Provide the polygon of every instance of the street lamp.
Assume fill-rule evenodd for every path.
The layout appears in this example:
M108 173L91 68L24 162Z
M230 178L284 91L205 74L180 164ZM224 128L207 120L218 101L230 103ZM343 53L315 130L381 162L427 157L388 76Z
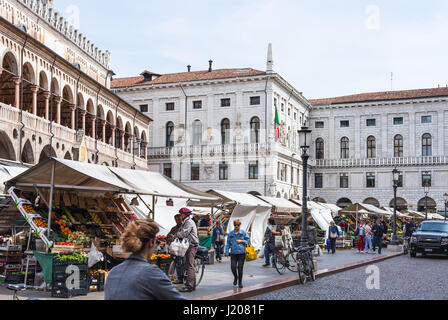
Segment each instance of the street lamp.
M307 164L309 157L307 152L310 147L311 143L311 135L312 131L308 127L304 126L298 131L299 137L299 142L302 153L303 175L303 189L302 212L302 227L301 246L308 246L307 223L307 217L306 219L307 211Z
M447 221L447 208L448 198L448 194L446 193L444 194L445 210L445 221Z
M425 197L425 220L428 220L428 213L427 200L429 191L429 187L428 183L425 183L424 187Z
M398 245L397 236L397 191L400 173L397 169L396 167L393 171L393 179L394 199L394 218L393 233L392 240L390 244L393 245Z

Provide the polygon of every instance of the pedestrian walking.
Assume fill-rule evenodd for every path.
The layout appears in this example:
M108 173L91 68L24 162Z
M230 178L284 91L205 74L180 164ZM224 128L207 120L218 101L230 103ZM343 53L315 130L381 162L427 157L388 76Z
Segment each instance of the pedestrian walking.
M365 232L365 225L363 220L361 220L355 232L355 236L357 237L357 245L358 253L363 253L364 251Z
M332 254L335 254L336 252L336 241L337 239L340 235L338 227L334 225L336 224L334 222L333 220L330 224L329 231L329 236Z
M246 257L245 250L246 246L250 243L250 239L246 231L240 229L241 227L241 221L238 219L234 221L234 230L229 233L226 245L225 252L225 257L230 255L231 259L231 269L234 276L234 286L238 285L240 289L243 288L242 280L243 278L243 270L245 262Z
M383 224L382 225L380 219L377 219L376 224L374 224L372 228L372 232L374 236L373 247L373 251L375 252L376 250L377 245L378 247L378 254L382 255L382 242L384 233L384 229Z
M173 282L173 284L183 284L183 273L184 269L185 261L184 257L176 257L174 258L175 262L175 270L177 277L176 281ZM176 236L177 232L181 231L182 223L182 219L181 214L176 214L175 217L176 226L173 227L170 231L167 236L167 245L170 245L173 241Z
M271 219L268 220L268 225L264 236L263 243L264 247L265 263L262 267L269 267L271 264L270 260L271 261L270 257L274 255L275 243L275 236L280 235L282 235L282 231L280 227L279 226L275 226L275 220L271 218ZM274 258L273 256L272 259L272 267L275 267Z
M148 262L157 246L156 240L156 236L159 231L158 225L151 219L145 219L131 222L126 229L121 238L123 250L133 254L122 263L112 269L109 274L105 286L105 300L186 300L173 285L165 273L156 266L152 265Z
M225 234L221 221L217 221L215 228L213 230L212 242L214 246L216 253L216 260L220 263L222 262L222 258L225 239Z
M372 224L369 220L365 225L364 228L365 234L365 238L364 253L373 253L372 242Z
M177 237L183 239L187 239L189 242L189 247L185 255L185 262L186 276L187 278L186 285L179 291L184 292L191 292L196 290L196 273L195 269L194 264L195 257L198 249L199 243L198 233L197 230L197 226L191 216L192 214L191 210L186 208L182 208L179 212L182 218L182 223L181 230L177 233Z

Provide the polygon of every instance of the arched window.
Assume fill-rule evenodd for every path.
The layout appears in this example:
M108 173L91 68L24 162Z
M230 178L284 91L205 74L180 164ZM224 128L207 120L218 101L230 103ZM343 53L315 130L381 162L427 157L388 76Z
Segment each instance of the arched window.
M373 136L369 136L367 139L367 158L376 158L376 138Z
M202 144L202 124L200 120L196 120L193 124L193 145L197 145L197 146Z
M394 138L394 157L399 158L399 157L403 157L403 137L400 135L396 135Z
M174 129L174 123L172 122L168 122L166 126L166 147L173 147L174 145L173 133Z
M226 118L221 121L221 137L222 145L224 145L228 144L230 139L229 140L230 127L230 123L229 119Z
M341 140L341 159L348 159L349 157L349 139L347 137L343 137Z
M324 140L322 138L318 138L316 141L316 158L317 160L321 160L324 159Z
M428 134L424 134L422 138L422 156L426 157L427 156L432 156L432 138L431 134L427 133Z
M257 117L253 117L250 122L251 134L251 143L259 143L259 137L260 123L260 119Z

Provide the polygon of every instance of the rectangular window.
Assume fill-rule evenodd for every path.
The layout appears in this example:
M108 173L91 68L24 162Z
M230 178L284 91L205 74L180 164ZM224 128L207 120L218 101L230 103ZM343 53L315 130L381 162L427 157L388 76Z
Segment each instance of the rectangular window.
M376 126L376 119L367 119L367 125L368 127L372 127Z
M281 111L284 112L284 105L282 102L281 107Z
M231 105L231 99L229 98L225 98L227 99L221 99L221 107L230 107Z
M166 103L166 111L174 111L175 109L175 103Z
M219 180L228 180L228 165L225 163L221 163L219 166Z
M342 121L340 122L340 126L341 128L345 128L350 126L350 122L347 120Z
M163 167L163 174L168 177L171 178L172 178L172 164L164 164Z
M257 180L258 178L258 161L256 162L250 162L249 165L249 179L252 180Z
M298 113L294 112L294 120L297 120L297 114Z
M315 124L315 128L318 129L324 128L324 122L322 121L316 121Z
M348 174L341 174L340 177L340 188L347 188L349 187L349 183Z
M397 186L401 188L403 187L403 174L401 174L403 173L399 174L399 178L398 181Z
M367 173L367 180L366 184L367 188L375 188L375 174L373 173Z
M193 109L202 109L202 101L193 101Z
M149 108L148 109L148 104L143 104L145 105L140 105L140 110L143 114L144 113L148 112Z
M200 165L198 164L191 164L191 181L199 181L200 179Z
M398 118L394 118L394 125L403 125L404 121L403 122L403 117L396 117Z
M315 176L315 188L323 188L323 174L321 173L316 173Z
M250 100L250 105L259 105L261 104L261 100L260 96L256 96L258 97L251 97Z
M422 116L422 124L428 124L432 123L432 116Z
M432 179L431 172L423 172L422 175L422 187L429 186L427 187L431 187L432 181Z
M291 114L291 110L292 109L288 108L288 116L292 115Z

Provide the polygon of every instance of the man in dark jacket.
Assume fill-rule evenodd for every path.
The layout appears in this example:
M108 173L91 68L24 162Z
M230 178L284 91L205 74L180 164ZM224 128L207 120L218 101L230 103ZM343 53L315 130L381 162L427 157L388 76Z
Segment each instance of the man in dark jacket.
M381 254L382 252L382 243L384 231L384 228L382 224L380 219L377 219L376 223L374 224L372 228L372 232L374 236L373 250L375 253L376 247L378 244L378 254Z
M415 226L412 221L408 220L407 219L405 226L405 237L407 238L411 237L415 229Z

